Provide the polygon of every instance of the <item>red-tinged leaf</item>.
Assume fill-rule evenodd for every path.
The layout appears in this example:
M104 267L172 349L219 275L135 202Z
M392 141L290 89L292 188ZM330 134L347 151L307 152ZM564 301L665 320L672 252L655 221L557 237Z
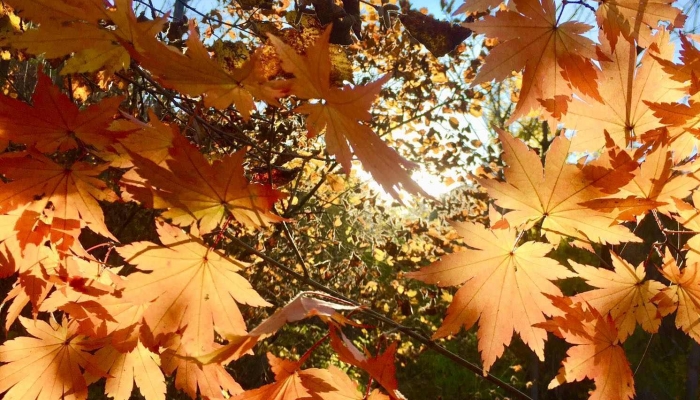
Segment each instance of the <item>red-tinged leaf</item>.
M301 362L294 362L278 358L268 352L267 357L272 370L275 374L275 382L243 393L233 398L235 400L295 400L299 399L330 400L359 400L363 398L357 390L357 385L343 372L337 368L332 366L328 369L319 369L313 368L300 371Z
M398 390L398 386L394 361L397 347L397 342L392 342L384 352L374 357L372 357L366 349L364 353L359 350L342 332L338 331L335 327L331 327L331 345L338 355L339 359L344 362L348 363L364 370L384 388L390 395L393 399L406 399Z
M673 153L673 161L676 163L694 154L695 149L700 143L700 118L697 117L700 113L700 103L697 95L690 98L687 105L679 103L646 103L663 125L666 125L665 134L666 138L658 138L648 135L641 138L645 141L658 142L665 140L668 144L669 148Z
M103 100L96 104L89 107L83 111L79 111L78 107L52 83L49 77L40 72L36 89L32 98L33 106L8 96L0 96L0 142L6 143L10 141L36 147L40 152L51 153L57 150L63 151L77 147L79 143L102 149L110 140L110 134L106 131L118 111L119 104L123 101L123 97L114 97Z
M612 215L615 221L636 221L638 217L645 215L648 212L662 206L667 204L650 199L639 198L634 196L629 196L625 198L606 198L591 200L580 204L596 211Z
M209 232L225 222L230 214L238 221L250 227L259 227L285 220L271 212L275 202L284 195L268 185L249 183L245 176L243 163L245 151L241 150L226 158L209 163L199 150L181 136L176 136L169 151L169 157L162 166L133 152L130 153L138 174L155 189L153 194L164 200L169 209L163 213L163 217L172 219L174 224L182 226L197 224L202 235Z
M581 381L587 378L592 379L595 384L595 388L590 394L589 400L617 400L632 399L635 394L634 381L632 372L624 351L618 338L618 333L612 318L602 316L595 310L583 310L581 304L572 304L571 299L555 299L554 304L567 314L556 317L541 326L574 345L568 351L557 376L550 383L548 388L553 389L564 383Z
M663 289L664 285L654 280L645 280L646 274L644 265L640 264L636 269L626 261L611 252L614 271L583 265L570 260L571 265L581 278L585 279L587 283L597 289L580 293L573 298L589 304L604 316L610 313L618 330L619 340L623 341L634 332L637 322L647 332L656 333L661 323L661 316L651 299Z
M673 166L672 154L665 145L661 144L656 148L646 155L639 172L632 181L620 190L620 196L635 196L639 198L658 202L664 204L656 208L659 212L667 214L676 212L674 198L682 199L690 195L691 191L700 184L700 180L693 174L681 173L683 174L674 173Z

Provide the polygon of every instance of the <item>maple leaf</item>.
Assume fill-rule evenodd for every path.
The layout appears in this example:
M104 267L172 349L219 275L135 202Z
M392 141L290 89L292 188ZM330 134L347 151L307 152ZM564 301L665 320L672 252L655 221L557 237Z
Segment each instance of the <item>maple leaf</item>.
M314 292L303 292L293 300L273 314L244 336L225 336L229 343L218 348L210 353L194 357L203 364L216 363L225 364L240 357L254 347L257 342L276 333L285 324L316 316L330 324L351 324L353 323L337 311L342 310L356 310L355 306L337 304L327 301L309 297L306 295L319 294Z
M614 271L583 265L569 260L576 273L590 285L598 289L580 293L573 298L591 305L603 316L610 314L615 322L618 331L619 341L623 341L634 332L637 322L646 332L654 333L658 331L661 321L661 316L651 299L664 288L663 284L654 280L645 280L646 274L644 264L640 264L636 269L626 261L613 252L611 254Z
M164 375L160 368L160 357L146 348L139 342L136 347L128 352L121 352L110 345L103 347L94 354L94 361L106 369L108 376L105 383L105 394L115 400L127 400L131 398L133 387L135 382L142 396L147 400L165 400L166 387ZM98 380L101 376L86 373L86 380L90 384Z
M276 382L248 391L232 398L236 400L290 400L303 399L326 400L349 400L354 399L359 400L363 398L359 393L356 386L344 372L337 368L332 366L327 370L314 368L303 370L298 370L305 359L295 362L278 358L268 352L267 358L275 377Z
M603 212L607 214L613 214L616 222L623 221L636 221L638 217L642 216L651 211L667 204L649 199L644 199L633 196L629 196L625 198L603 198L582 202L581 205L597 211Z
M652 30L657 29L661 21L671 21L676 28L682 28L686 17L681 14L681 10L672 6L673 0L648 0L644 1L634 0L597 0L599 4L596 14L597 23L605 34L613 50L615 49L618 37L621 33L627 40L636 40L640 47L648 47L654 40Z
M9 306L5 324L6 330L10 327L25 306L30 303L32 304L32 313L35 318L38 314L39 308L55 284L46 278L58 268L59 258L55 251L46 246L29 245L21 251L18 246L8 245L8 240L3 243L5 251L4 255L13 263L13 273L18 271L18 278L13 289L7 295L2 304L12 301Z
M40 246L49 241L55 250L63 254L71 253L80 256L89 257L78 240L81 230L84 223L78 220L64 220L60 218L53 219L54 210L46 207L40 202L26 204L16 209L3 216L3 222L9 223L5 227L6 231L3 235L6 245L18 251L22 251L29 245Z
M336 327L331 326L331 345L338 355L339 359L344 362L354 365L364 370L384 388L390 395L393 399L406 399L398 390L394 360L397 347L397 342L392 342L384 352L374 357L373 358L365 348L364 354L341 332L338 331Z
M464 284L458 291L448 309L446 319L433 337L438 338L459 332L463 325L467 330L479 320L478 347L482 356L484 374L503 353L504 347L510 344L514 330L519 333L520 337L542 360L544 356L545 331L532 325L545 321L545 315L553 315L558 311L543 294L561 295L560 290L550 281L576 276L556 261L544 256L554 248L547 243L529 242L517 247L515 231L506 229L490 230L475 223L452 223L457 232L471 249L445 256L439 261L416 272L407 273L407 277L438 285L442 287Z
M466 14L470 14L476 12L488 10L494 8L498 6L502 3L502 0L466 0L463 4L458 7L453 13L453 15Z
M693 264L700 263L700 233L700 219L700 211L696 207L700 205L700 191L697 190L692 193L692 199L694 206L675 198L676 208L678 215L675 219L688 229L697 233L690 237L683 248L688 250L686 257L688 263Z
M660 121L660 123L665 125L666 129L660 132L652 131L642 137L642 140L646 142L659 141L667 141L669 149L673 151L673 162L677 163L681 160L693 155L696 147L700 144L700 120L697 115L700 115L700 105L697 94L688 99L688 104L676 103L646 103Z
M240 68L234 69L229 73L210 57L208 52L201 42L193 24L191 22L187 41L186 39L187 51L184 55L177 49L169 47L155 39L153 35L141 37L132 49L133 56L165 86L192 96L203 96L205 105L223 110L233 103L246 121L250 119L251 112L255 109L255 99L262 100L271 105L282 107L276 99L286 95L289 90L289 82L280 80L270 81L262 74L260 55L257 51Z
M477 85L495 80L502 81L514 72L524 70L519 100L508 124L524 116L531 110L543 107L557 119L566 109L566 103L572 97L572 87L587 96L603 101L596 87L597 70L590 60L598 60L594 43L582 35L593 27L582 23L570 21L559 24L553 0L512 0L515 10L502 10L492 16L488 15L483 20L464 24L468 28L492 38L496 38L501 42L490 51L471 85Z
M51 325L39 320L32 320L20 317L20 321L31 337L21 337L5 342L0 348L0 363L7 363L0 367L0 391L8 399L17 398L57 400L69 396L76 399L87 399L87 385L80 369L85 369L98 376L104 375L91 354L85 351L80 344L84 337L76 334L77 324L68 323L65 319L61 325L51 319Z
M47 280L55 284L55 289L47 299L39 306L39 311L50 312L60 310L70 315L72 320L79 324L78 333L95 337L101 336L98 330L104 320L113 320L112 316L107 309L102 306L101 301L114 292L113 280L118 270L112 270L93 260L80 258L69 255L61 257L60 262L51 275L47 275Z
M625 186L620 189L620 194L624 196L635 196L640 199L661 203L656 209L662 213L668 214L676 211L673 198L685 198L700 184L700 180L692 174L673 175L673 165L672 154L665 145L661 144L646 155L638 174Z
M580 381L586 378L593 379L596 387L590 394L589 400L611 400L632 399L635 394L633 375L624 351L618 338L619 334L611 317L603 317L595 310L583 310L581 303L573 304L571 299L553 299L553 302L559 309L566 311L565 315L556 317L541 326L561 338L574 345L568 351L557 376L550 382L548 389L554 389L563 383Z
M53 224L59 225L68 221L79 221L96 233L117 241L104 224L104 216L98 200L115 201L119 198L112 190L108 189L105 182L97 178L108 166L96 166L82 162L76 162L69 166L63 166L40 154L32 152L28 154L22 153L10 153L0 157L0 172L12 181L1 186L0 199L0 213L6 213L31 202L42 210L50 204L53 210Z
M30 30L20 35L14 35L3 39L0 44L18 49L23 49L32 54L43 54L48 58L61 57L75 53L66 63L61 70L61 74L68 74L94 71L104 68L110 73L128 67L130 62L129 54L119 42L132 42L141 36L153 36L160 32L167 18L160 18L154 21L138 22L132 10L132 0L115 0L114 7L102 0L81 0L61 1L37 0L12 0L11 4L22 16L40 24L39 29Z
M144 313L144 320L157 342L161 344L167 334L178 331L183 331L183 344L190 353L201 354L211 350L214 340L214 330L223 335L245 335L246 325L236 303L247 304L253 306L271 306L251 286L249 282L236 273L247 265L241 262L231 259L210 248L198 237L188 234L177 228L159 221L157 229L163 247L149 242L136 242L116 250L128 262L149 273L138 272L130 275L123 293L125 297L138 304L151 301Z
M131 151L163 167L163 162L170 157L169 149L173 146L173 141L180 133L177 125L164 123L159 120L153 111L148 109L149 123L142 122L137 119L127 115L122 119L115 121L109 127L109 132L116 132L115 139L110 145L108 151L100 152L100 158L110 162L111 166L118 168L129 168L134 166L129 153ZM126 137L121 137L120 133L126 133Z
M216 364L203 365L195 361L188 352L183 344L179 335L172 335L164 344L165 349L161 353L161 369L169 376L175 373L174 385L178 389L182 390L193 399L198 398L197 392L205 399L218 399L231 398L228 396L224 397L221 391L226 391L232 396L243 392L242 388L230 375L223 366Z
M503 215L513 227L523 225L525 230L544 218L541 229L551 243L558 244L562 236L572 237L582 242L607 242L613 244L629 241L636 242L641 241L625 227L615 224L613 218L603 212L592 210L581 203L606 196L605 192L615 191L609 186L615 182L619 185L626 181L620 180L619 170L626 180L633 175L629 174L629 158L611 163L607 158L580 169L577 165L567 163L567 157L572 143L562 135L557 136L551 143L543 166L538 155L523 143L506 132L499 130L498 134L504 151L503 158L508 167L505 171L506 183L493 180L480 179L479 183L485 188L498 206L512 211ZM606 183L602 182L608 179L613 180Z
M577 99L573 100L562 120L567 129L573 129L577 131L573 137L570 151L597 151L605 145L605 131L611 136L615 143L624 148L632 142L637 141L646 132L663 126L644 101L653 103L675 101L682 95L682 84L669 81L669 75L665 73L657 59L672 59L674 50L669 33L663 29L659 29L652 43L638 61L636 46L627 40L620 40L613 51L606 38L601 38L602 50L608 59L600 59L602 71L599 81L599 89L602 97L608 100L604 103L588 99Z
M681 270L673 257L667 249L663 262L661 271L662 275L670 281L671 285L663 289L653 300L658 302L658 308L662 315L666 315L676 311L675 325L700 344L700 272L698 269L699 264L695 263L689 263Z
M275 36L268 36L282 62L282 67L295 75L291 92L300 99L321 99L318 103L308 103L295 108L295 112L308 115L306 121L310 136L315 136L325 131L326 150L337 158L346 173L351 171L353 152L363 166L384 189L395 198L399 198L398 188L401 187L409 193L429 196L412 180L408 171L415 168L415 164L407 161L385 143L381 139L367 124L371 117L369 109L382 87L391 77L386 75L367 85L353 87L346 85L341 88L331 87L329 41L331 27L328 27L313 45L306 50L304 58L291 47Z
M674 81L685 83L690 82L689 90L691 95L695 94L698 90L698 78L700 75L700 52L689 38L689 36L681 33L680 36L681 45L680 58L681 64L675 64L669 59L660 58L656 60L662 65L665 72L669 74Z
M220 224L224 223L230 213L236 220L250 227L261 227L273 222L283 221L284 219L270 212L275 202L284 195L267 185L251 183L245 177L243 164L245 151L241 150L220 160L209 163L202 153L179 134L173 138L173 145L169 151L169 158L164 161L164 167L133 152L130 155L139 175L146 179L149 184L157 188L154 194L165 200L165 205L171 208L162 214L164 218L169 218L177 225L185 226L197 223L202 234L210 232Z
M36 147L40 152L51 153L57 150L62 151L77 147L78 143L93 146L99 150L110 140L107 134L107 129L124 97L112 97L89 107L81 112L75 104L54 85L49 77L40 72L38 82L32 98L33 106L8 96L0 96L0 140L5 144L10 141ZM22 114L22 119L16 116Z

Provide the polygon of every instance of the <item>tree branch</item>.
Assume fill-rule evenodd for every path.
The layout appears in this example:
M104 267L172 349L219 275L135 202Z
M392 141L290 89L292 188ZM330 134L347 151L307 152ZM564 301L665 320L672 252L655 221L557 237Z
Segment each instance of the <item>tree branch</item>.
M436 343L429 338L409 327L407 327L371 309L316 281L297 272L285 265L261 252L254 248L235 236L231 232L227 231L225 236L231 241L247 250L301 282L316 289L356 306L360 307L359 311L368 316L384 323L403 333L449 359L456 364L473 372L477 375L501 388L514 398L524 400L532 400L529 396L493 375L490 374L482 375L482 368L476 365Z

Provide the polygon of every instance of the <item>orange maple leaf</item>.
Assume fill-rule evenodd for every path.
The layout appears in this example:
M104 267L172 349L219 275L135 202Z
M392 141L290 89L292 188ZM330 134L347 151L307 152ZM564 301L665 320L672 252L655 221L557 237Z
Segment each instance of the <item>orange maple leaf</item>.
M614 271L580 264L570 260L571 265L581 278L585 279L588 284L599 289L587 291L576 295L574 299L588 303L604 316L609 313L612 317L616 324L620 341L623 341L634 332L637 322L641 325L644 330L651 333L657 332L661 323L661 316L651 299L664 288L663 284L654 280L645 280L646 273L644 265L640 264L636 269L626 261L614 253L611 253Z
M554 389L563 383L580 381L586 378L593 379L596 387L590 394L589 400L620 400L633 398L635 394L633 374L623 348L618 338L618 333L612 318L602 316L595 310L584 310L581 303L572 304L572 299L552 298L553 303L567 314L555 317L541 326L574 346L569 349L557 376L550 382L548 389Z
M51 205L53 217L52 225L62 226L70 221L79 221L93 231L101 235L117 241L104 224L104 216L98 200L111 201L118 201L118 196L108 188L105 182L97 178L108 166L96 166L83 162L76 162L69 166L58 164L42 154L31 153L10 153L0 157L0 170L11 182L1 185L0 198L0 212L5 213L30 203L42 210Z
M304 104L296 108L295 112L308 115L306 121L310 136L321 134L325 129L325 140L327 151L336 157L347 174L351 171L353 152L363 166L383 188L388 193L398 200L400 187L412 194L420 194L429 197L410 177L409 171L416 165L404 159L384 142L366 123L372 118L369 109L384 84L391 78L386 75L367 85L352 87L348 85L341 88L331 87L329 39L332 28L328 27L313 45L307 49L305 56L301 56L291 47L278 38L270 35L269 38L275 48L285 70L295 75L291 93L301 99L321 99L321 102Z
M359 400L363 398L357 389L357 385L341 370L332 366L328 369L320 369L314 368L299 370L305 359L295 362L278 358L268 352L267 358L275 377L276 382L243 393L232 398L236 400L288 400L307 399L330 400Z
M170 208L163 213L163 217L172 219L173 223L177 225L186 226L198 223L199 229L202 234L210 232L232 215L236 220L250 227L261 227L273 222L278 222L284 219L270 212L275 202L284 196L277 190L273 189L268 185L249 183L244 174L243 162L245 150L241 150L220 160L209 163L202 153L179 134L173 138L173 145L170 149L168 158L162 166L134 152L130 153L132 161L140 175L152 186L158 189L153 192L165 202L164 206Z
M21 337L5 342L0 348L0 363L7 363L0 367L0 393L5 393L5 399L17 398L57 400L70 396L76 399L87 400L87 385L80 368L83 368L100 377L105 373L98 366L93 356L80 345L86 337L76 334L77 324L64 321L60 325L52 319L51 325L39 320L32 320L20 317L21 323L32 337Z
M233 103L240 112L244 120L248 120L255 107L255 99L280 107L277 98L285 96L288 92L290 82L281 80L269 81L262 73L260 54L256 52L239 68L228 73L216 61L209 57L209 53L201 42L193 24L191 24L187 41L186 39L187 50L185 54L156 40L152 35L145 35L139 38L131 49L133 56L165 86L192 96L199 96L203 94L205 105L223 110Z
M144 320L154 337L156 343L162 343L166 335L182 330L184 345L189 353L202 354L212 350L215 330L224 336L231 335L246 335L246 326L237 303L259 306L269 306L242 276L236 273L247 265L242 262L229 258L205 245L201 239L172 226L159 221L157 228L163 247L149 242L136 242L116 250L128 262L149 273L138 272L130 275L123 296L138 304L150 302L144 313Z
M396 371L394 361L398 342L393 342L388 346L384 352L373 357L369 353L366 349L362 352L341 332L336 327L331 326L330 336L331 338L331 345L336 352L340 360L363 369L387 391L392 399L406 399L398 390L398 383L396 379Z
M164 161L170 157L169 150L173 145L173 140L180 132L178 126L174 124L168 124L160 121L153 111L148 109L149 122L145 123L128 115L124 115L124 119L113 121L108 130L115 133L108 149L99 153L100 157L109 162L111 166L118 168L129 168L134 166L128 151L136 153L158 165L162 165Z
M677 211L673 198L681 199L686 197L700 184L700 180L693 174L681 173L674 173L672 155L667 146L660 142L657 148L646 154L643 162L637 175L625 186L620 189L620 195L627 196L635 196L642 200L649 200L661 203L656 209L660 212L667 214Z
M663 126L645 102L666 102L675 101L682 96L683 85L670 80L657 59L672 59L674 51L669 32L661 28L654 37L654 41L644 53L638 62L636 46L628 40L622 39L613 50L606 38L601 38L602 51L609 58L600 60L602 72L599 82L599 90L606 102L602 103L591 99L574 99L562 119L566 128L575 130L570 151L597 151L605 145L605 131L622 148L637 140L646 132Z
M681 64L675 64L669 59L659 58L657 61L661 64L665 72L669 74L674 81L689 84L688 90L692 96L698 92L700 83L699 81L700 73L700 51L689 38L689 36L682 33L680 35L681 46L680 57Z
M111 139L107 129L118 111L119 104L123 101L123 97L114 97L106 99L82 111L52 83L50 78L41 72L32 100L33 106L8 96L0 96L0 141L6 145L8 141L33 147L44 153L52 153L57 150L64 151L82 145L92 146L99 150L103 148Z
M699 101L700 95L696 94L687 100L687 104L677 103L646 103L660 121L660 123L667 127L663 130L659 130L650 132L641 139L646 142L666 140L670 149L673 153L673 162L676 163L694 154L696 147L700 145L700 103Z
M526 115L529 111L543 107L557 119L566 109L566 104L571 98L573 87L585 95L603 101L596 87L597 71L591 60L598 60L594 43L582 35L593 27L582 23L570 21L559 24L553 0L532 0L513 0L514 10L502 10L492 16L488 15L483 20L464 24L468 28L493 38L497 38L501 42L490 51L472 84L476 85L494 80L500 81L511 76L512 72L524 70L520 98L508 124Z
M183 344L179 335L172 335L163 345L164 349L161 353L161 369L169 376L175 373L174 384L176 388L182 390L193 399L198 399L198 394L204 399L214 399L231 398L223 396L222 391L227 391L230 396L236 395L243 392L242 388L222 365L214 363L203 365L194 360Z
M476 224L465 222L452 224L470 249L445 256L439 261L416 272L407 273L408 277L443 286L453 286L465 283L458 291L448 309L446 319L433 337L438 338L459 332L462 326L468 329L479 320L478 339L485 374L503 353L504 347L510 344L514 329L522 339L543 361L546 332L532 325L545 321L545 315L553 315L558 311L543 294L561 295L561 290L550 281L576 276L556 261L544 256L554 248L547 243L529 242L517 247L515 230L505 229L490 230Z
M619 187L631 177L629 157L610 163L610 159L606 158L581 168L574 164L567 163L571 142L562 135L557 136L551 143L543 166L538 155L522 142L506 132L499 130L499 137L504 150L503 158L508 167L505 171L506 183L493 180L480 179L479 183L485 188L498 206L510 210L504 217L513 226L522 226L526 229L543 219L542 232L552 244L558 245L563 235L577 239L576 245L586 242L606 242L614 244L628 241L637 242L641 240L633 235L627 228L615 223L613 218L604 212L592 210L581 203L601 197L615 190L611 185Z
M13 266L10 273L18 272L19 276L13 288L7 295L2 304L12 302L9 306L5 324L7 330L16 319L27 304L32 303L32 313L36 318L40 306L54 286L47 278L59 265L58 255L47 246L29 245L22 249L5 241L3 247L2 258Z
M657 29L661 21L671 21L675 27L682 28L685 20L681 10L672 6L673 0L596 0L599 4L596 13L597 22L606 36L613 50L615 49L618 37L621 33L627 40L636 40L639 46L646 48L653 42L652 30Z
M673 257L667 249L663 262L661 272L672 284L664 289L652 299L658 302L658 306L662 315L666 315L676 311L675 325L700 344L700 273L699 268L700 264L696 263L689 263L681 270Z
M103 347L94 354L94 361L107 370L108 376L105 383L105 394L115 400L127 400L131 398L133 387L135 382L142 396L147 400L165 400L166 387L164 375L160 368L160 358L158 354L152 352L140 343L131 351L122 352L109 345ZM100 377L87 372L86 377L88 384L96 382Z

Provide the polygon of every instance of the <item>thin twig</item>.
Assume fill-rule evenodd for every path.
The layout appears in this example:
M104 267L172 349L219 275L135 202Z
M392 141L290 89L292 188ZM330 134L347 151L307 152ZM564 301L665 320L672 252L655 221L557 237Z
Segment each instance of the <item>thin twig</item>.
M281 224L287 238L291 245L302 268L305 277L308 278L309 276L308 269L304 258L297 246L294 238L287 224L283 221Z

